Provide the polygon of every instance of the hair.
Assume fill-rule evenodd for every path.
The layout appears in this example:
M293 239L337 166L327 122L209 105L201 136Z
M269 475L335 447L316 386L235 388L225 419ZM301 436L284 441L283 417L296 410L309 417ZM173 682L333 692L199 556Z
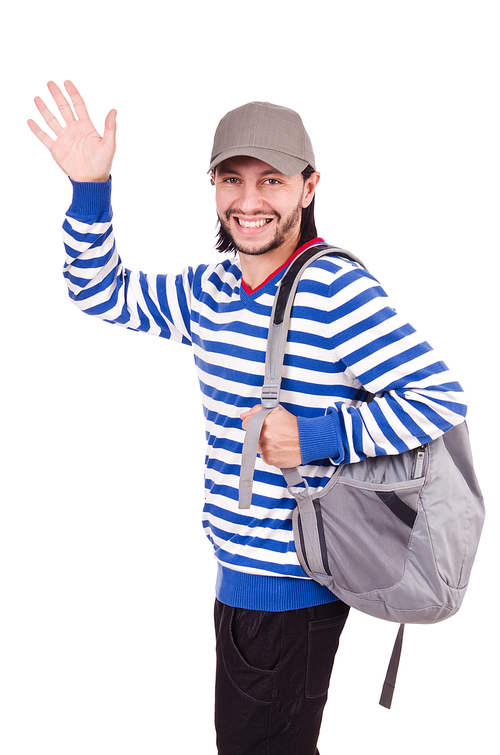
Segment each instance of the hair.
M314 213L315 195L310 203L306 208L302 208L301 229L299 243L299 247L318 236L315 221ZM218 219L216 228L217 230L215 249L221 253L228 252L238 252L231 238L226 232ZM305 183L315 170L312 166L308 165L302 172L302 176Z

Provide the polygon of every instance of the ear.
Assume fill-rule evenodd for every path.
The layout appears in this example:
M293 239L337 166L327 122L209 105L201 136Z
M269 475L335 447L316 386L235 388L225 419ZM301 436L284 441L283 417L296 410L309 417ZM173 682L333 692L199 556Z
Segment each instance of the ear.
M215 175L213 171L211 171L210 176L210 181L212 186L216 185L215 184Z
M304 187L302 204L302 208L305 208L309 206L313 199L316 187L320 179L320 172L314 172L308 177L304 183Z

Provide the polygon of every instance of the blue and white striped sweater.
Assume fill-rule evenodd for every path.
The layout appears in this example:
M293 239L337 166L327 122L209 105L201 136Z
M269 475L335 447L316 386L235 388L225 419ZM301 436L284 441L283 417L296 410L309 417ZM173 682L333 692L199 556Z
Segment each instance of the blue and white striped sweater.
M295 502L288 492L281 473L257 458L252 509L238 511L238 483L243 436L240 413L260 402L269 319L276 289L284 270L251 294L243 289L238 258L184 270L180 275L149 275L131 272L122 266L112 233L109 184L74 184L74 198L63 227L67 257L64 271L71 299L83 311L115 324L192 345L203 400L206 428L205 502L203 523L219 563L218 596L223 602L254 609L283 610L330 601L333 595L306 577L298 562L293 541L291 515ZM333 463L344 463L375 455L396 453L429 441L463 420L466 411L461 389L427 343L396 313L376 279L353 262L326 256L308 267L297 290L284 364L280 403L298 417L304 475L313 490L324 486ZM369 404L360 401L366 391L376 395Z

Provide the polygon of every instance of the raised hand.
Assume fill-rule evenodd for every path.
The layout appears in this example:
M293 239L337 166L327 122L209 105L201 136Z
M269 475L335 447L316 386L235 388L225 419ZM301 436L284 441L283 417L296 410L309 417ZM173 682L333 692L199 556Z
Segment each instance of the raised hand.
M55 135L54 139L45 132L32 119L28 120L28 125L37 138L48 148L56 162L71 179L78 182L94 182L107 181L110 175L111 167L116 145L116 110L111 110L106 117L102 138L90 120L85 104L77 89L71 81L66 81L64 85L71 100L72 107L57 85L52 81L48 83L48 88L66 125L62 125L39 96L35 98L35 103L45 122Z

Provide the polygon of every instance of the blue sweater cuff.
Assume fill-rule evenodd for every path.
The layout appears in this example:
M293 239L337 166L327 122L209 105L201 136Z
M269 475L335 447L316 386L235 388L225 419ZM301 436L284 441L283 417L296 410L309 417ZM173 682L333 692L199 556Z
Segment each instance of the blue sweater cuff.
M340 435L340 424L337 409L329 409L327 414L314 418L298 417L299 440L302 458L302 465L325 459L331 459L334 464L341 464L344 458L344 453Z
M71 217L76 218L85 218L92 217L94 222L108 222L112 219L111 196L111 190L112 182L111 178L106 182L76 182L70 179L73 189L73 199L67 214Z

